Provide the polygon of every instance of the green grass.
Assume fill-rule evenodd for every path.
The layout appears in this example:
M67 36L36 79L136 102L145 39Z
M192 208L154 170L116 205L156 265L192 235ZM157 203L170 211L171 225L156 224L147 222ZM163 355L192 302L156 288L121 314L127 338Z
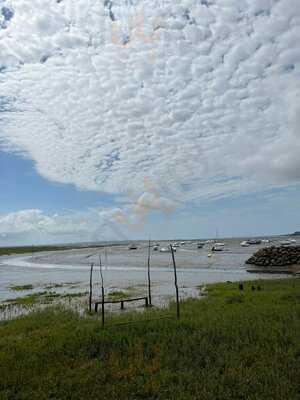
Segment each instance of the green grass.
M62 283L50 283L44 286L47 289L51 289L60 288L64 287L64 284Z
M65 250L70 249L75 247L59 246L25 246L19 247L0 247L0 256L2 255L19 254L32 253L44 251L52 251Z
M80 297L87 296L87 292L65 293L58 293L50 291L41 291L43 292L38 292L29 294L24 296L15 298L15 299L8 300L5 302L10 304L17 305L33 305L38 303L43 304L50 304L54 301L58 299L78 298Z
M17 305L32 305L38 303L36 302L41 302L41 300L44 296L48 294L49 293L45 291L43 292L38 292L30 294L20 297L14 298L16 299L7 300L7 303Z
M104 244L92 244L87 246L83 246L79 244L78 245L74 244L75 245L50 245L28 246L24 246L4 247L0 247L0 256L4 255L17 254L33 253L45 251L57 251L75 249L85 249L83 248L95 249L104 248L108 245ZM109 247L115 246L113 247L116 247L120 245L117 243L110 243Z
M10 284L9 289L14 291L18 291L33 290L34 288L35 287L31 284L26 284L22 285L11 285Z
M132 296L137 294L138 293L136 290L132 289L128 289L123 291L119 290L113 291L107 294L105 297L110 300L117 300L130 298Z
M81 318L70 312L52 308L0 325L0 399L30 400L55 399L125 399L232 400L236 399L263 400L295 400L300 398L300 279L260 281L261 291L251 290L252 283L246 283L243 291L238 290L238 284L220 284L208 286L208 297L201 300L192 299L184 302L181 307L182 318L179 322L174 318L157 319L170 314L175 315L175 306L164 312L151 309L144 313L132 313L108 318L106 330L101 329L100 321L94 315Z

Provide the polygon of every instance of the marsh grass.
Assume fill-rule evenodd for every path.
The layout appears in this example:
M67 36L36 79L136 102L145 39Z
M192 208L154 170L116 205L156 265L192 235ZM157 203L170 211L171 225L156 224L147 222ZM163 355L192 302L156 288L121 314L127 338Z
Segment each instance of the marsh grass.
M39 303L48 304L49 304L58 299L78 298L79 297L87 296L87 292L65 293L59 293L51 291L41 291L43 292L39 292L28 294L24 296L9 300L5 303L8 303L14 305L31 305Z
M20 246L17 247L0 247L0 256L4 255L17 254L33 253L37 252L46 251L52 251L65 250L73 248L74 247L64 246Z
M10 285L9 288L10 290L15 291L20 291L33 290L34 288L35 287L31 284L26 284L22 285Z
M109 299L113 300L117 300L122 299L128 297L128 293L124 291L113 291L109 293L108 293L106 297Z
M60 288L64 287L64 284L62 283L50 283L44 286L45 288L45 289L49 290L51 289Z
M93 249L99 249L104 248L108 245L104 244L95 244L87 246L83 246L79 244L78 245L74 244L75 245L59 245L61 246L54 245L50 245L26 246L4 247L0 247L0 256L4 255L17 254L33 253L47 251L57 251L75 249L82 249L86 248ZM109 245L110 247L115 246L119 246L119 244L114 243L110 243Z
M106 329L102 329L98 317L93 315L82 318L76 314L59 308L51 308L0 325L0 399L99 399L120 400L125 399L232 400L236 399L275 400L280 399L295 400L300 398L300 305L298 298L300 291L300 278L275 281L260 281L261 291L252 291L251 286L258 283L245 283L243 292L238 290L238 284L227 283L207 286L208 296L203 300L191 299L181 303L181 320L176 321L174 304L166 311L151 309L143 313L134 313L108 316ZM174 318L163 318L171 313Z
M107 293L106 298L109 300L116 300L127 299L133 296L138 294L138 291L133 289L119 290L115 290Z

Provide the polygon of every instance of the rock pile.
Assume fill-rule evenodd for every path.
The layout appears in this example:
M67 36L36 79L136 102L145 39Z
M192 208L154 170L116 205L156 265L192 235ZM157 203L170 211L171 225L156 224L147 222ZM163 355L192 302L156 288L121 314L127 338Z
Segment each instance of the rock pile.
M288 266L298 264L300 265L300 246L292 246L286 247L282 246L278 247L273 246L271 247L267 247L259 250L251 257L246 261L246 264L249 264L266 267L281 266Z

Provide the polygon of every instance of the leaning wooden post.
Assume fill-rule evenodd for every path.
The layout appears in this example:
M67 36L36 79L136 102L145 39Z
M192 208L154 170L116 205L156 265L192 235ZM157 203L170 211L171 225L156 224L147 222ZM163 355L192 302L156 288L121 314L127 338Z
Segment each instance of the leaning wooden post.
M180 316L180 312L179 295L177 279L177 273L175 260L174 251L172 246L170 243L170 248L171 250L173 263L174 271L174 279L176 294L176 303L177 317L179 320Z
M148 292L149 304L148 304L151 308L152 304L151 289L151 284L150 267L150 247L151 243L149 238L148 253Z
M90 270L90 283L89 300L89 312L91 312L92 308L92 297L93 281L93 269L94 265L92 262Z
M101 309L102 315L102 326L104 326L105 322L105 312L104 308L105 304L104 300L104 283L102 269L101 255L99 253L99 262L100 272L101 282L102 300L102 305Z

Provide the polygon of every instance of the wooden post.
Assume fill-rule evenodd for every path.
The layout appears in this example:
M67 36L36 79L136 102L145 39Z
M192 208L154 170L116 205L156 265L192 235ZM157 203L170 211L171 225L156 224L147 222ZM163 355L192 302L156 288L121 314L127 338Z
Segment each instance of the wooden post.
M102 269L101 255L99 253L99 266L100 270L101 284L102 302L101 313L102 311L102 326L104 326L105 322L105 312L104 307L105 305L104 300L105 302L104 295L104 283Z
M149 304L148 304L151 308L152 304L151 289L151 284L150 267L150 247L151 243L149 238L148 253L148 292Z
M107 267L107 259L108 261L107 254L107 250L105 247L105 262Z
M176 305L177 317L179 320L180 316L180 312L179 297L178 287L177 278L177 273L175 260L174 251L172 246L170 243L170 248L171 250L173 263L174 271L174 279L176 294Z
M91 312L92 308L92 297L93 281L93 269L94 265L92 262L90 270L90 283L89 300L89 312Z

